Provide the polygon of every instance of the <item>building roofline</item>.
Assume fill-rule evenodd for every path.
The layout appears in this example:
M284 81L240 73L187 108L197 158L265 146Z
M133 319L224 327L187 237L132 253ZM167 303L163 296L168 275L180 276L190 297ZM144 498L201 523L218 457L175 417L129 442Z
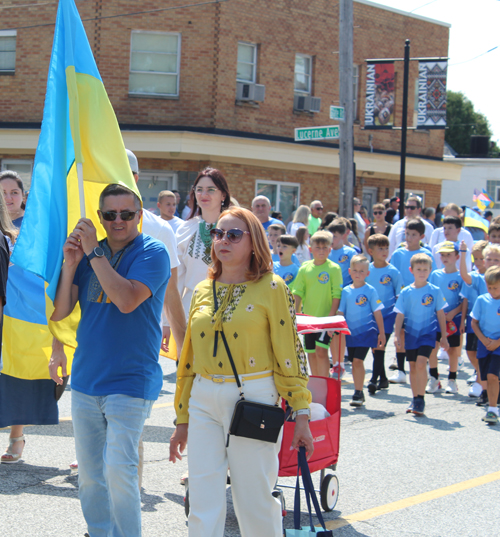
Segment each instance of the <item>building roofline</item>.
M357 3L363 4L380 9L387 10L404 16L413 18L450 28L451 24L415 14L395 8L383 5L367 0L353 0Z
M119 123L119 127L121 131L160 132L190 132L202 134L208 134L256 140L263 140L276 142L291 143L302 146L306 145L314 147L324 147L334 149L339 149L339 144L320 141L306 141L296 142L293 137L286 137L241 131L203 127L183 126L131 124ZM13 129L40 130L42 123L34 122L0 122L0 129ZM381 155L399 156L400 152L396 151L382 150L376 150L371 151L370 148L355 146L353 150L365 153L371 153ZM426 155L407 153L407 158L414 158L423 160L440 161L444 161L443 157L435 157Z

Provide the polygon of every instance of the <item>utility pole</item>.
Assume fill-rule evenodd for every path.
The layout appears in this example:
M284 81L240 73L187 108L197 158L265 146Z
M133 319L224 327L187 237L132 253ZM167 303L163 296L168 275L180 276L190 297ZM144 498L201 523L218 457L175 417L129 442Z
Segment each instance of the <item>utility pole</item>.
M339 155L340 164L339 189L339 207L341 215L348 218L353 216L353 198L354 174L353 151L353 27L353 0L340 0L339 35L339 83L340 105L345 111L345 119L340 124Z
M406 157L407 133L408 98L409 69L410 59L410 40L406 39L405 43L404 60L403 92L403 104L401 136L401 153L400 176L400 192L399 196L400 200L399 211L399 216L401 220L404 218L405 190L405 179Z

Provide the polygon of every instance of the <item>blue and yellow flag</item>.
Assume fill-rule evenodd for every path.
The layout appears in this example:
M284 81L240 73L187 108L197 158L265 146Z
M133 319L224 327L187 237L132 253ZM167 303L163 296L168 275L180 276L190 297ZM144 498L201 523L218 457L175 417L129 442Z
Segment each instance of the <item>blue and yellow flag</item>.
M3 372L21 378L49 378L47 367L52 338L49 330L67 345L76 346L74 331L80 312L74 312L72 322L53 323L48 322L63 260L62 249L67 236L74 228L80 216L78 182L75 164L81 163L83 168L84 189L86 216L94 222L101 239L105 235L97 216L98 198L107 183L120 183L139 194L129 164L119 126L99 73L80 17L73 0L60 0L58 8L52 53L50 63L41 132L35 158L31 187L24 218L11 260L17 267L33 273L27 277L13 269L9 274L4 333ZM12 297L18 297L31 307L20 308ZM16 366L20 356L30 356L24 362L22 368ZM44 281L48 284L46 291L50 300L44 300ZM16 341L8 341L12 334ZM26 351L19 347L26 344Z
M488 233L489 225L489 221L481 217L478 213L471 209L467 207L465 208L464 223L464 227L476 227L481 229Z

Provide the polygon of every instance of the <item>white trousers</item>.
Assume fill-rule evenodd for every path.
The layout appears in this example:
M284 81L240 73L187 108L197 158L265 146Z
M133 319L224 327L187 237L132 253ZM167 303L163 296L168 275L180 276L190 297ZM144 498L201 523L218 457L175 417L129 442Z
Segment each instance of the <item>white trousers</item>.
M281 503L271 495L277 479L279 466L278 455L281 443L281 435L276 444L232 436L226 449L227 435L235 404L240 397L236 382L215 383L197 375L194 382L189 403L188 452L190 511L188 522L190 537L223 537L226 514L226 485L228 466L230 467L232 498L242 537L279 537L283 536ZM243 388L246 400L274 405L278 397L273 377L244 381Z

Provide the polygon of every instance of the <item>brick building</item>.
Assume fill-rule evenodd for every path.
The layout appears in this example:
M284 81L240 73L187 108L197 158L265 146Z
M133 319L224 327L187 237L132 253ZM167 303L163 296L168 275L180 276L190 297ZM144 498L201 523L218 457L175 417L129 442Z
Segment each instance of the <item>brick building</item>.
M146 207L152 206L160 189L177 188L184 197L198 171L208 165L221 169L229 181L232 194L244 205L249 205L256 193L265 193L286 218L297 205L319 197L328 211L338 209L339 146L332 142L293 142L294 128L334 124L329 118L329 106L339 102L338 75L339 6L330 0L228 0L181 8L181 2L170 0L76 0L106 89L121 127L126 146L137 154L141 170L140 188ZM366 58L402 57L405 39L410 38L412 57L447 56L449 25L384 7L365 0L354 0L354 65L356 194L368 205L398 192L400 131L363 130ZM24 0L12 0L0 26L0 81L0 158L2 168L14 167L29 177L39 132L57 7L54 2L27 6ZM444 130L408 131L407 190L423 195L426 206L440 202L441 180L459 180L460 166L443 161ZM395 125L401 125L403 62L396 62L396 90ZM410 96L415 89L418 67L414 61L410 70ZM408 126L414 125L413 97L409 100Z

